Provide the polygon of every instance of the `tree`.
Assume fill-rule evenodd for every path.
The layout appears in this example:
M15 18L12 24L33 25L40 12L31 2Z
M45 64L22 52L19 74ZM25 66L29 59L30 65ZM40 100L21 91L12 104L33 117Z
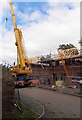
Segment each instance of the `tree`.
M72 44L65 44L67 45L63 44L58 46L60 47L57 49L62 49L63 50L73 48L77 48Z

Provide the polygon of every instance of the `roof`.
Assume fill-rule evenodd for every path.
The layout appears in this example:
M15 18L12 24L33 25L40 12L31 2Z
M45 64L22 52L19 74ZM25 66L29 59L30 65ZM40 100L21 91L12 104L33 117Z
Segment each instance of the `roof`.
M69 48L71 49L61 50L60 48L61 55L62 53L62 57L65 61L65 59L77 58L82 57L82 52L80 51L79 53L77 48ZM33 64L34 63L35 64L39 64L40 66L40 62L41 64L46 62L47 61L60 61L61 59L59 55L59 54L55 55L54 55L47 59L45 56L45 60L43 60L41 61L41 57L43 56L39 55L41 56L36 56L29 59L32 63Z

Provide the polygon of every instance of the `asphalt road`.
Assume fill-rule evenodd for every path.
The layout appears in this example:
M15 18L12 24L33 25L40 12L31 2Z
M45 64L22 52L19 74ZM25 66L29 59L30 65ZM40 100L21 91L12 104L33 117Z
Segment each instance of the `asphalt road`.
M26 105L26 104L28 105L29 103L29 107L33 108L32 109L34 108L37 113L37 111L38 109L40 114L42 112L42 108L38 105L40 104L36 104L38 103L42 104L44 107L44 115L41 117L46 118L80 118L80 98L75 96L72 96L60 93L53 91L46 90L39 88L32 87L28 88L23 88L19 90L20 92L20 96L21 96L20 98L22 102ZM37 101L38 102L33 102L33 101Z

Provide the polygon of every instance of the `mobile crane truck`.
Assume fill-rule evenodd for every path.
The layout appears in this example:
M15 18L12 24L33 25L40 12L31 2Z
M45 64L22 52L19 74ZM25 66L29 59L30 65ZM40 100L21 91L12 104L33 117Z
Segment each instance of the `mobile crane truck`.
M15 85L24 86L27 84L30 84L32 82L29 82L29 77L32 72L32 69L30 65L30 60L29 62L28 58L26 54L25 47L23 44L23 37L21 29L18 29L17 27L16 20L14 12L14 9L12 5L12 1L10 0L10 7L12 18L14 29L15 37L16 41L15 44L17 48L17 65L11 67L12 74L15 78L16 77Z

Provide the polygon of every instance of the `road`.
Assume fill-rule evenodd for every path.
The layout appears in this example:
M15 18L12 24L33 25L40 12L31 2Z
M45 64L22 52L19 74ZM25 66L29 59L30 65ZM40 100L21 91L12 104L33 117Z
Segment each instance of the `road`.
M53 91L46 90L39 88L32 87L28 88L24 88L19 90L20 92L20 96L21 96L20 98L23 103L26 103L26 101L29 101L29 105L31 101L31 106L32 104L31 100L27 99L30 98L33 100L38 102L44 106L44 113L43 118L80 118L80 98L75 96L72 96L60 93ZM36 105L32 105L36 108L38 106ZM38 108L39 110L39 107Z

